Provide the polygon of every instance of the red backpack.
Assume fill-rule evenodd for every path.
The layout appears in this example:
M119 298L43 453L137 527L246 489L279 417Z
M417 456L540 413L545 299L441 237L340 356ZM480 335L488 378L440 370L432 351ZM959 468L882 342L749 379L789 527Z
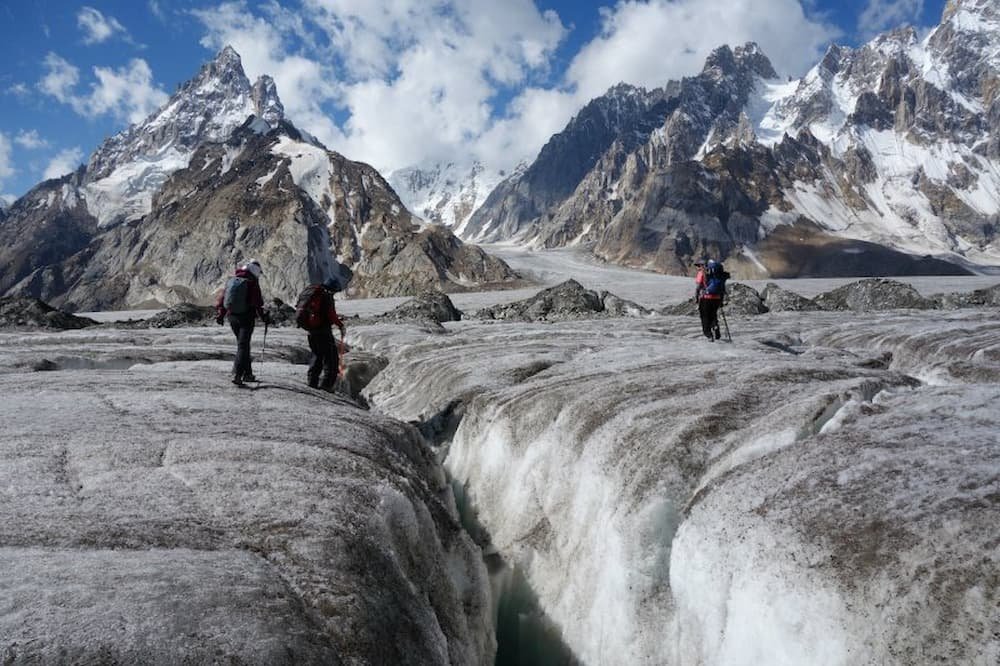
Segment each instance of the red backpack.
M296 321L298 326L308 331L314 331L329 325L327 318L327 305L325 289L320 285L310 285L299 294L296 305Z

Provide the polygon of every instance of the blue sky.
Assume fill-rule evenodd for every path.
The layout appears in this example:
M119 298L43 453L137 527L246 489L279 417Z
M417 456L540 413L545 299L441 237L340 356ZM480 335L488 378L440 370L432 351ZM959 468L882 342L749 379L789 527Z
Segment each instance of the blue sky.
M273 0L256 1L152 0L88 2L1 0L0 9L0 195L21 195L44 177L67 172L85 159L106 138L149 113L227 42L240 52L249 75L272 74L291 120L350 157L368 161L384 171L422 162L479 159L505 167L528 157L586 101L620 80L650 87L696 71L711 47L727 42L759 41L781 74L802 75L831 41L855 46L885 28L911 23L923 29L938 22L945 0L635 0L595 2L588 0Z

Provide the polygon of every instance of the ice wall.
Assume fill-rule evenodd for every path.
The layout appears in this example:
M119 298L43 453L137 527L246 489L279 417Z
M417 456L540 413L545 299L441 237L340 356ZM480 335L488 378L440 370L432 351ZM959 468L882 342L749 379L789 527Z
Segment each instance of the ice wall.
M895 663L901 654L985 664L997 652L998 619L988 611L998 603L996 531L1000 510L996 501L1000 416L964 404L987 405L996 387L996 354L1000 331L994 312L896 315L827 313L734 320L738 342L728 347L699 340L690 318L536 325L459 324L436 336L407 332L398 346L389 328L366 329L360 337L390 355L390 365L369 389L373 404L405 418L429 417L457 397L464 401L464 416L447 453L447 467L466 489L497 549L521 566L530 585L578 658L589 664ZM919 374L919 357L936 366L942 357L959 358L980 368L957 382L985 376L985 384L935 394L902 371ZM976 330L963 352L942 344L916 345L905 331L931 331L933 339L952 340L957 330ZM967 435L984 442L973 452L979 475L970 480L959 462L964 454L944 455ZM946 641L936 627L945 611L926 610L941 598L947 589L957 641ZM922 409L941 403L943 426ZM948 508L934 523L932 507ZM943 548L950 556L932 558L933 550Z

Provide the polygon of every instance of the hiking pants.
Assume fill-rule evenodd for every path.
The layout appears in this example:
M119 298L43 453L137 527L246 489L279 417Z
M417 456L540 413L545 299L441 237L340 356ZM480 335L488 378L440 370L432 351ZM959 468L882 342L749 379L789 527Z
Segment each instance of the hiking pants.
M237 351L233 368L234 377L238 379L253 377L251 366L251 340L255 323L255 318L253 313L238 315L230 315L229 319L232 330L237 339Z
M318 386L325 389L332 388L337 377L339 366L339 360L336 342L330 327L326 327L308 333L308 344L313 355L307 374L309 385L314 387ZM318 382L322 372L322 383Z
M714 329L718 329L718 312L722 303L722 299L712 299L702 298L699 302L699 313L702 326L703 334L710 339L717 339L713 332Z

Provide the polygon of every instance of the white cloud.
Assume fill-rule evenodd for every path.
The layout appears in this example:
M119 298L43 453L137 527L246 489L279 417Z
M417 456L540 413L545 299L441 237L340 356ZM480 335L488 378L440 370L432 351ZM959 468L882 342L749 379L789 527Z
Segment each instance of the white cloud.
M93 70L98 81L92 85L91 95L75 99L73 105L79 114L91 117L110 113L131 123L139 122L165 103L169 97L163 90L155 86L151 69L143 59L132 59L128 65L117 69L97 67Z
M840 34L834 27L808 19L798 0L773 0L763 3L752 0L654 0L647 2L626 1L618 3L613 10L604 10L602 34L582 49L570 66L568 78L587 99L598 95L619 81L650 87L661 86L669 80L697 73L712 50L723 44L734 46L750 41L756 41L779 73L801 75L816 62L827 45Z
M28 131L22 130L15 136L14 142L25 149L34 150L48 148L50 143L42 138L36 130L33 129Z
M140 121L168 100L168 95L154 84L152 71L143 59L133 59L126 65L117 69L108 67L94 67L93 71L96 81L91 84L91 92L86 95L75 94L74 89L79 82L79 69L54 53L49 53L44 60L48 72L38 84L39 89L60 101L70 105L79 115L91 118L106 114L134 123Z
M43 179L47 179L57 178L74 171L81 164L84 157L84 153L80 147L73 147L61 151L55 155L46 168L43 174Z
M8 88L6 92L9 94L12 94L18 97L26 97L30 94L30 90L26 84L22 82L18 82Z
M101 43L109 39L117 33L128 39L128 33L124 26L113 17L105 15L91 7L85 6L77 13L77 20L78 26L84 33L83 43L89 45Z
M41 91L67 104L72 99L72 91L79 81L79 69L53 52L49 52L43 62L48 72L39 82L38 86Z
M150 11L155 17L161 21L166 21L166 16L158 1L159 0L149 0L147 5Z
M550 73L554 52L567 32L555 12L539 10L534 0L314 0L304 0L297 11L286 10L272 0L258 9L238 1L192 12L207 28L202 44L215 50L231 43L242 56L250 78L266 73L274 77L290 120L352 158L367 161L384 171L439 160L482 159L495 168L507 168L533 155L582 105L619 81L652 87L700 71L708 54L719 45L757 41L781 73L802 74L840 33L822 20L808 17L798 0L622 0L602 11L602 32L578 52L555 86L539 87L530 84ZM347 120L335 125L328 111L341 108Z
M924 7L924 0L869 0L868 4L859 16L858 23L858 32L863 38L868 39L885 30L908 24L916 24L921 17Z
M0 132L0 187L6 179L12 176L16 173L12 160L12 146L8 137L4 134Z

